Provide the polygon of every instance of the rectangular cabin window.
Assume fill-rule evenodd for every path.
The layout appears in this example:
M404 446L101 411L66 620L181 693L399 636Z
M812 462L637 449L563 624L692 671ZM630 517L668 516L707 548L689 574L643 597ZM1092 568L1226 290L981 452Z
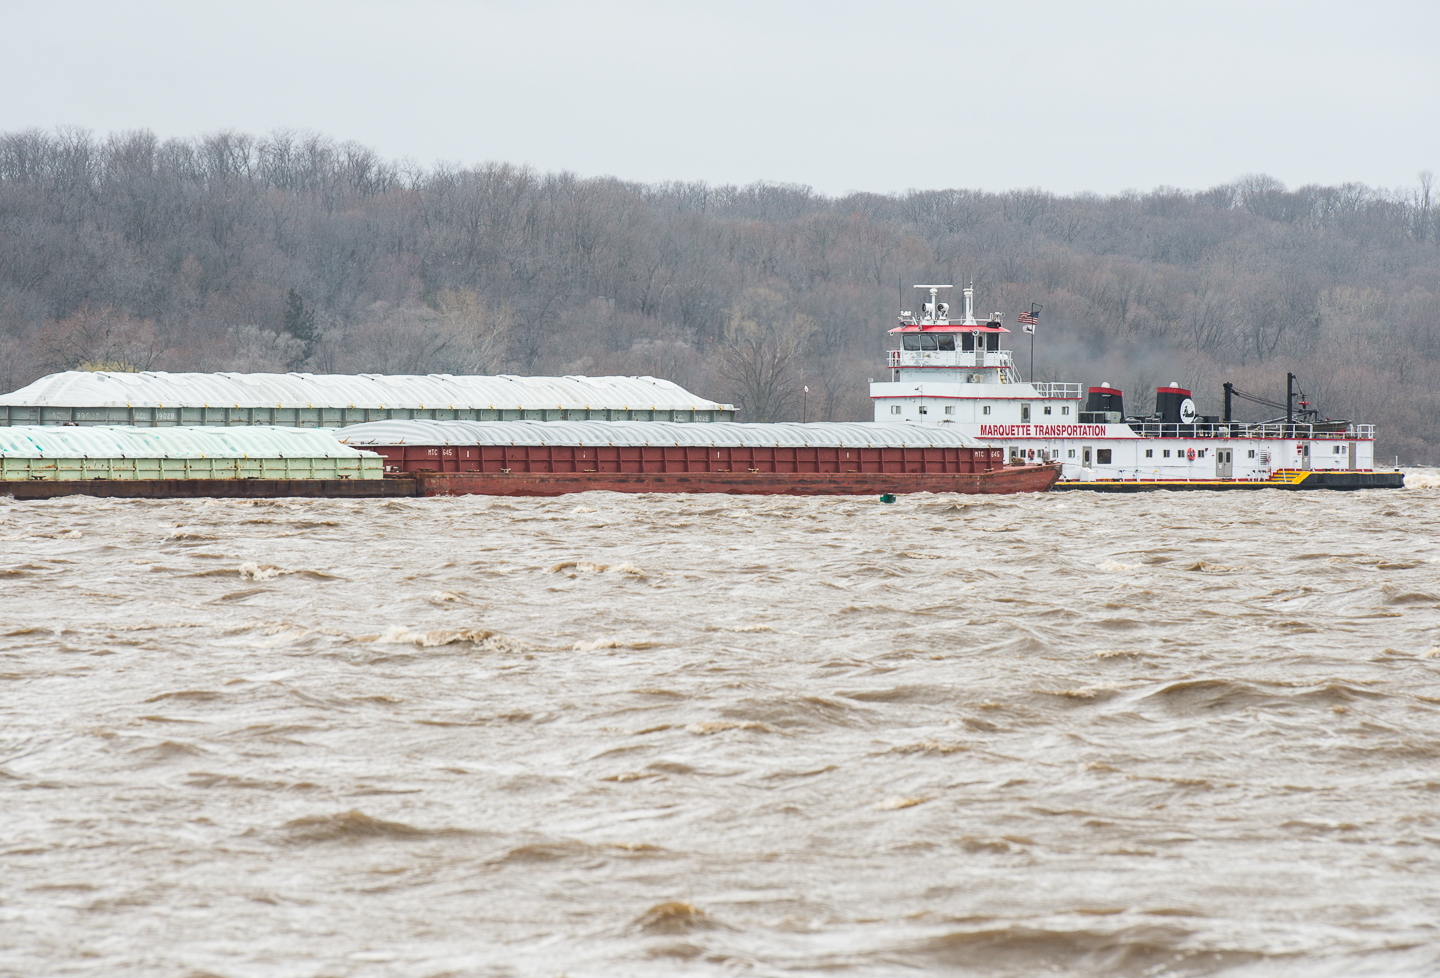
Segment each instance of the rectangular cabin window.
M1052 406L1046 405L1043 409L1043 413L1046 415L1052 415Z
M892 405L890 409L890 413L894 415L899 415L901 412L901 407L898 405Z
M955 351L955 338L953 334L943 334L936 337L938 344L939 351Z
M1069 415L1070 411L1070 406L1062 406L1061 411L1062 415Z
M967 352L973 352L975 347L973 334L966 333L961 335L961 350Z
M1254 449L1248 450L1248 457L1253 459L1257 455Z
M920 337L916 334L903 334L901 338L902 340L903 349L907 351L916 351L920 350Z
M982 407L982 413L985 415L991 415L991 408L988 404Z
M955 412L955 407L952 405L947 405L944 409L944 413L948 415L953 415Z
M1111 465L1112 449L1097 449L1096 454L1096 465Z
M989 352L999 352L999 342L1000 338L998 333L986 334L986 350Z
M933 351L937 350L937 336L933 334L922 334L919 336L920 344L921 351Z
M922 404L918 409L918 413L921 415L925 415L928 414L928 408Z
M1162 450L1162 456L1165 458L1169 458L1172 452L1168 449Z
M1153 458L1153 449L1145 449L1145 458Z
M1068 458L1074 459L1076 456L1076 450L1070 449L1068 452Z
M1201 449L1197 451L1197 458L1206 458L1206 449Z

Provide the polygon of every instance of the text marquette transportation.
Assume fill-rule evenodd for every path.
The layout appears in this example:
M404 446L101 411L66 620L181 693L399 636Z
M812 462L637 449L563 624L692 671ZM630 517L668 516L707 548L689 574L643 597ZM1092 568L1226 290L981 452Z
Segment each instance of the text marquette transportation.
M900 348L886 354L891 380L869 385L876 421L950 426L1004 451L1007 464L1059 462L1063 474L1055 487L1118 491L1145 489L1304 488L1382 488L1403 486L1403 473L1374 469L1374 425L1318 419L1317 411L1293 411L1293 394L1285 405L1259 400L1286 413L1275 420L1254 423L1234 421L1231 416L1232 385L1227 384L1225 417L1199 417L1190 391L1176 383L1157 389L1155 412L1147 417L1125 417L1122 392L1106 384L1082 390L1081 384L1024 382L1009 350L1001 349L1001 337L1008 333L998 312L982 323L973 314L973 288L964 288L964 317L954 322L938 291L950 285L918 285L929 293L917 314L905 310L890 333L898 336Z

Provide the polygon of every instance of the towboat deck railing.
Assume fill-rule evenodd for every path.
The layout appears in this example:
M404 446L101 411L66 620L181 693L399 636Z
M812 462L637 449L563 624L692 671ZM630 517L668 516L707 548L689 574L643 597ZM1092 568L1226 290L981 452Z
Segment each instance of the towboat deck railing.
M890 350L886 352L885 366L889 369L920 367L938 367L960 369L1004 368L1014 366L1014 360L1010 351L926 351Z
M1135 433L1144 437L1171 438L1246 438L1332 440L1374 440L1376 426L1368 424L1351 424L1339 429L1331 423L1321 422L1313 424L1276 422L1254 423L1234 422L1222 423L1170 424L1156 422L1129 421L1128 425Z
M1081 399L1082 384L1077 383L1050 382L1031 382L1041 398L1054 399Z

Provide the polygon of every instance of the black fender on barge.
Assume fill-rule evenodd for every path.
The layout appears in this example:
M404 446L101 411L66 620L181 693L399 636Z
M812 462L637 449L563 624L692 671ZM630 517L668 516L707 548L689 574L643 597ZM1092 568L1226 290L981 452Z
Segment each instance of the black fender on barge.
M1404 487L1404 473L1399 471L1362 472L1361 471L1278 471L1270 480L1256 481L1214 480L1116 481L1062 481L1055 484L1051 491L1083 491L1117 493L1164 491L1218 491L1275 489L1295 491L1304 490L1327 490L1396 489Z

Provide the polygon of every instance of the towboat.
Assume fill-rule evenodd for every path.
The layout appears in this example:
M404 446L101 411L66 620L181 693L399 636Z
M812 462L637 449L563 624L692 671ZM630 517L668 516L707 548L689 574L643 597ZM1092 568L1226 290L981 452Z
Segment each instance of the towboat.
M964 314L953 319L939 292L951 285L917 285L926 292L918 312L902 311L890 333L898 342L885 359L890 379L869 385L876 421L952 427L1002 451L1008 465L1059 463L1061 475L1054 488L1128 492L1161 489L1332 489L1395 488L1403 485L1403 472L1375 468L1375 426L1320 418L1288 374L1285 404L1247 394L1226 383L1223 416L1199 416L1192 391L1177 381L1156 390L1154 412L1144 416L1126 415L1123 392L1107 383L1086 387L1079 383L1025 381L1004 339L1010 333L998 311L982 321L975 316L973 287L963 288ZM1263 421L1238 421L1232 414L1237 398L1285 413Z

